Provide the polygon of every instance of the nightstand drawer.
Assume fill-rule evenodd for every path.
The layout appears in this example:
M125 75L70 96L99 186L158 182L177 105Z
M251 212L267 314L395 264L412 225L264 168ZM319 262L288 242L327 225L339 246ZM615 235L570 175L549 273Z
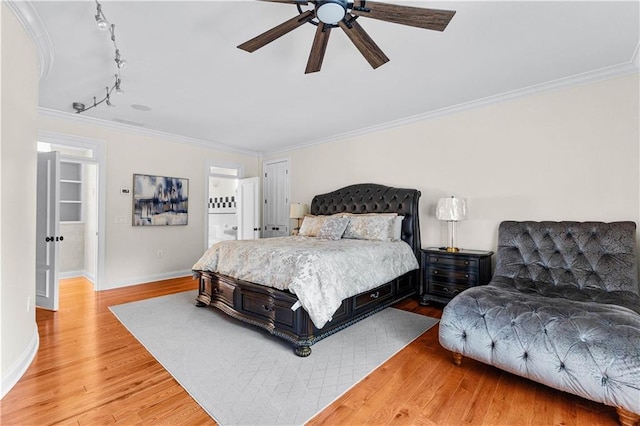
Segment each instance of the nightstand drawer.
M468 286L472 286L476 284L477 280L477 275L466 271L456 270L452 270L437 268L428 268L428 277L430 281L441 282L447 282L464 284Z
M478 259L472 259L453 257L449 256L429 255L428 258L428 264L436 266L436 265L449 266L455 268L471 268L475 269L478 265Z
M469 286L460 284L460 285L451 284L434 282L428 282L429 289L429 293L442 296L451 298L455 296L465 290L469 288Z

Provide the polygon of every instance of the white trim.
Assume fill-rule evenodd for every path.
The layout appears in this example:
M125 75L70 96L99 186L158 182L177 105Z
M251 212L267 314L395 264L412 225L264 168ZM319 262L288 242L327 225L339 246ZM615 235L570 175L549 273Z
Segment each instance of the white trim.
M182 270L180 271L176 271L133 278L112 282L107 286L103 286L99 291L112 289L154 282L164 280L177 278L181 278L194 275L191 270Z
M88 271L82 271L82 276L93 284L94 284L94 292L95 290L95 285L96 279L94 275L89 273L86 272Z
M110 121L74 113L58 111L42 107L38 107L38 114L43 117L49 117L67 120L83 124L124 131L131 133L161 138L173 142L195 145L211 149L215 149L226 152L234 152L257 157L260 154L256 151L235 147L214 141L208 141L151 129L120 123Z
M360 129L325 138L314 140L263 153L269 155L279 154L340 140L364 135L402 126L409 124L486 106L522 97L553 92L563 89L619 77L639 72L638 55L639 44L632 58L635 62L629 62L543 83L459 104L381 124Z
M65 279L69 278L84 277L86 273L82 270L77 270L79 271L74 271L60 272L58 275L59 279Z
M107 144L104 140L47 131L39 130L37 134L37 139L44 142L92 149L94 154L92 158L84 158L78 157L77 161L90 164L97 164L98 168L98 180L97 184L98 192L98 235L97 258L97 268L96 275L93 280L95 290L99 290L104 280L105 274L106 232L106 176L107 170L105 145Z
M37 354L39 346L39 337L37 325L34 320L31 339L23 352L17 360L6 370L2 372L2 377L0 387L0 399L2 399L16 384L25 373Z
M40 66L40 80L46 79L50 75L54 60L54 51L50 37L40 17L32 5L30 1L12 1L8 0L4 2L13 13L35 45L38 54Z

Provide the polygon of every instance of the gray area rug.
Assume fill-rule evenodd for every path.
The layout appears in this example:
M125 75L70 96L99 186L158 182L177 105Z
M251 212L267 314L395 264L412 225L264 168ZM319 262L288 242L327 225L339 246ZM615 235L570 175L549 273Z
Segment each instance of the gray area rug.
M389 358L437 323L436 319L392 308L388 308L313 345L311 356L302 359L293 353L293 346L261 329L241 323L210 307L199 308L194 305L197 290L174 294L110 307L112 311L124 325L216 421L222 425L298 425L306 422Z

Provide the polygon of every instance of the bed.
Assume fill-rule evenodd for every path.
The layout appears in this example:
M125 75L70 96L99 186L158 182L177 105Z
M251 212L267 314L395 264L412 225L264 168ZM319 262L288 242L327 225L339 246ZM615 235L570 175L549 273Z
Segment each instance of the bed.
M309 356L313 344L405 298L419 293L419 270L416 259L420 259L420 231L418 215L420 190L397 188L374 184L358 184L315 196L310 207L310 214L318 218L350 216L362 219L364 215L390 213L403 217L397 221L400 228L396 230L401 240L395 243L401 245L413 255L414 268L366 290L338 301L337 307L331 315L320 320L311 307L303 293L299 296L288 289L279 289L276 275L273 282L265 285L220 273L224 268L207 268L203 259L214 257L210 248L194 266L194 276L200 280L196 306L212 306L234 318L264 329L273 335L291 342L296 355L303 357ZM239 242L233 243L254 245L250 252L243 254L243 264L251 263L252 253L259 251L257 244L271 243L278 247L288 242L302 246L309 244L322 245L326 242L309 242L310 238L300 236L263 239L245 243ZM345 239L334 242L340 244L341 249L354 243ZM381 265L387 265L387 256L371 262Z

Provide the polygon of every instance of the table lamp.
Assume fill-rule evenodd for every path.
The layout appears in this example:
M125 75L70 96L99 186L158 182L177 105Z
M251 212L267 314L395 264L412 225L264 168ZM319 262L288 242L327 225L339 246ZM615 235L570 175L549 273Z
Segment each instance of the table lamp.
M446 250L448 252L458 252L460 249L456 247L456 229L457 221L466 220L467 216L467 212L466 199L462 198L456 198L452 196L448 198L442 198L438 200L436 208L436 219L448 222L448 240Z
M292 203L290 206L290 219L296 219L296 228L294 228L294 235L297 235L301 225L301 220L308 212L308 205L299 203Z

